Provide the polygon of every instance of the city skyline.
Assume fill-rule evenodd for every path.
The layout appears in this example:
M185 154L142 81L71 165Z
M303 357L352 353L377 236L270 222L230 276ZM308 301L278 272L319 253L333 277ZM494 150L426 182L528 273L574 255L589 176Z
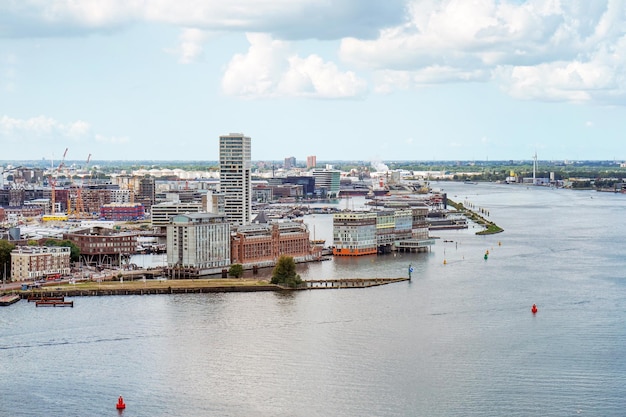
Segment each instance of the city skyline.
M541 160L626 160L626 143L621 136L626 129L626 80L622 77L626 64L625 9L620 2L579 0L567 2L481 0L477 2L417 0L315 2L311 0L254 2L245 0L227 3L163 0L148 7L116 0L76 2L33 0L0 4L0 143L2 160L59 160L68 147L68 161L102 160L219 160L217 138L229 132L243 132L254 138L251 160L280 160L293 155L299 162L314 154L319 161L346 160L381 161L408 160L531 160L536 152Z

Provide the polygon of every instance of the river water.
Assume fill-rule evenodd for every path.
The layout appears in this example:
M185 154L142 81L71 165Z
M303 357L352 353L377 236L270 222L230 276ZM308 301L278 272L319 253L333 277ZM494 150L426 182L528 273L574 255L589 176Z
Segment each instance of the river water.
M507 185L438 183L451 199L483 208L505 232L494 236L476 236L477 229L430 232L439 238L429 253L374 256L297 265L302 278L406 276L409 263L414 267L412 281L366 289L316 290L293 293L244 293L76 298L73 308L37 308L25 301L0 309L0 416L115 416L117 396L123 395L127 405L124 416L575 416L624 416L626 408L626 310L625 195ZM307 219L315 225L316 238L332 239L330 215ZM529 311L534 302L539 310L535 316Z

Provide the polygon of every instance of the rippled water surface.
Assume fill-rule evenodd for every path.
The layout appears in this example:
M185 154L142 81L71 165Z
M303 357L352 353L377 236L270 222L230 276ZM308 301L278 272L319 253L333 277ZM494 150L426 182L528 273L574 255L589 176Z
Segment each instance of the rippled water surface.
M343 259L297 266L303 278L405 276L410 263L415 269L412 281L368 289L318 290L291 294L263 293L75 298L73 308L38 308L24 301L0 310L0 416L114 416L116 399L121 393L128 404L123 416L531 416L623 416L626 409L626 255L624 247L626 195L490 184L476 185L439 183L451 199L488 210L490 218L506 230L494 236L475 236L476 229L430 232L440 238L429 253ZM330 217L309 218L319 238L330 239ZM533 316L529 309L536 302L540 311Z

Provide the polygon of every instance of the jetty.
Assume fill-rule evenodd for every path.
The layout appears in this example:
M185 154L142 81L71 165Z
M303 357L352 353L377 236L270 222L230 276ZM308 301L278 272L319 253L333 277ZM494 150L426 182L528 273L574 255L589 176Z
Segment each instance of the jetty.
M48 296L41 295L35 296L32 295L27 298L28 302L35 302L36 307L73 307L73 301L66 301L64 296L56 296L52 295Z
M110 281L98 283L94 282L88 282L72 285L60 285L54 288L43 288L21 292L21 297L35 302L39 306L73 306L71 302L65 301L65 297L71 297L125 295L191 294L198 293L242 292L285 291L297 291L319 289L366 288L404 281L408 282L409 278L355 278L306 280L300 285L294 288L271 284L265 280L245 279L216 279L156 280L151 282L141 281Z
M45 300L41 301L35 301L36 307L73 307L73 301L52 301Z
M39 301L43 302L47 301L52 302L54 301L59 302L65 301L65 300L63 296L46 296L48 297L42 296L28 296L27 301L30 302L39 302Z
M306 280L296 289L325 289L360 288L365 288L389 284L397 282L408 281L410 278L351 278L347 279L316 280Z

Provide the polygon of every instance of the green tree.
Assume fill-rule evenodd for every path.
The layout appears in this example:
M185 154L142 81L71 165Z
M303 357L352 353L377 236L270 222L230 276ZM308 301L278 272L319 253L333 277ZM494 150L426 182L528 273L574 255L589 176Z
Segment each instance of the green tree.
M272 285L273 284L283 285L291 287L295 287L303 282L299 275L296 272L296 265L293 257L284 255L280 256L274 269L271 281Z
M11 275L11 252L16 246L5 240L0 240L0 275L4 279L8 279Z
M44 241L43 246L49 246L70 247L70 262L78 262L80 258L80 248L70 240L62 240L48 239Z
M229 276L236 277L234 278L239 278L243 276L244 270L243 266L240 264L234 264L232 265L231 265L228 272Z

